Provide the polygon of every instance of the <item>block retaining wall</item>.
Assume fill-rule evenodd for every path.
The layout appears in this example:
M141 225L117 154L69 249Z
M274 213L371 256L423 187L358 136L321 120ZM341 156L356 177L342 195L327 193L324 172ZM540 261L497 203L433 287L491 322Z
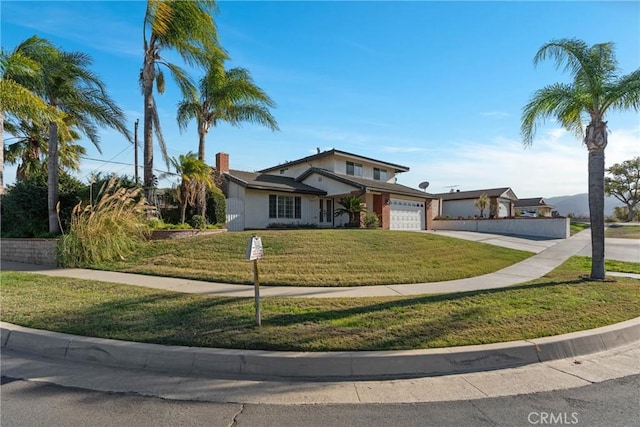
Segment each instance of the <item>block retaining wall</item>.
M57 266L56 247L59 239L37 239L15 238L4 238L0 240L1 254L1 259L7 261L12 261L24 263L43 265Z
M511 219L451 220L433 220L433 229L438 230L446 230L469 231L498 234L505 234L537 237L559 239L565 239L570 237L570 218L515 218Z

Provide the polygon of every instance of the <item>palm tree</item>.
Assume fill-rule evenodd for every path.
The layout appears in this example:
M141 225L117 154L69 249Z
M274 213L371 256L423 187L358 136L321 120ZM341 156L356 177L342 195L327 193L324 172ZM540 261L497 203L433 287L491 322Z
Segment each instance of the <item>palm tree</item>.
M604 259L604 151L607 144L607 123L604 115L610 110L638 109L640 105L640 68L627 75L621 75L615 57L613 43L603 43L590 46L578 39L562 39L551 41L540 48L534 58L534 64L549 58L554 59L557 67L562 67L572 75L572 83L558 83L546 86L536 91L530 101L523 109L521 129L525 145L532 144L538 120L553 117L567 130L582 138L588 150L588 167L589 203L591 227L592 259L590 279L601 280L605 278ZM583 129L583 123L589 119L587 127Z
M203 161L198 159L194 153L190 152L186 155L180 155L178 159L174 158L170 160L180 177L181 181L176 193L178 201L180 205L181 217L181 223L185 223L187 206L195 204L201 185L211 188L215 188L211 175L211 168Z
M211 63L206 74L201 80L199 86L199 94L192 94L178 104L177 119L180 129L184 130L192 119L196 120L199 139L198 152L198 159L205 162L205 147L206 137L211 127L215 127L220 122L225 122L235 126L241 126L242 122L256 123L267 127L274 131L279 129L276 121L268 109L276 105L267 94L254 83L248 70L241 68L235 68L224 71L223 60L215 58ZM206 194L203 187L199 193L199 214L204 216L206 207Z
M16 81L26 77L31 78L41 71L40 64L25 56L20 51L19 47L7 53L4 49L0 50L0 166L0 194L3 194L4 182L3 178L4 152L4 122L7 114L15 116L20 120L26 120L37 121L41 123L60 118L56 112L48 108L45 102L28 88ZM40 45L42 39L35 39L31 38L20 45Z
M340 199L338 203L340 207L335 210L334 216L338 217L345 214L348 215L349 219L348 225L351 227L355 227L360 226L359 215L363 210L362 202L360 198L355 196L345 196Z
M7 139L5 146L5 161L9 164L18 164L16 175L16 180L22 180L34 174L46 171L46 154L48 150L48 132L45 126L31 121L21 120L19 124L9 121L5 122L5 131L15 137ZM80 156L86 154L85 148L76 142L82 137L73 127L68 126L67 120L61 120L59 124L58 134L59 148L59 163L61 168L69 170L79 171L80 163Z
M207 133L220 122L225 122L235 126L241 126L242 122L256 123L269 128L273 131L279 130L277 122L268 109L276 106L271 98L260 88L254 83L248 70L241 68L223 69L223 60L215 59L209 67L206 75L201 79L199 87L199 94L185 99L178 104L177 120L180 128L184 130L192 118L196 120L199 139L198 154L199 159L205 161L205 143Z
M144 58L140 78L141 86L144 98L143 153L145 191L148 196L153 186L153 138L154 132L168 166L169 161L153 94L154 82L158 93L163 94L165 86L165 79L161 66L168 70L185 96L195 91L194 86L184 70L178 66L169 62L162 56L165 51L174 51L190 66L206 66L213 57L222 57L226 56L218 44L217 30L212 15L215 9L215 0L194 0L190 1L172 0L148 0L144 19L143 34Z
M490 201L489 196L488 198L487 194L483 194L475 201L474 206L480 210L480 215L481 219L483 217L483 213Z
M86 54L79 52L64 52L54 46L46 40L40 39L41 43L23 43L17 48L21 54L40 64L41 72L25 80L25 84L43 99L49 107L60 113L68 123L72 123L75 129L83 134L100 150L97 126L106 126L117 130L132 142L132 138L125 125L124 114L106 92L105 84L89 68L93 60ZM48 160L47 164L48 180L48 199L49 231L56 234L61 232L57 214L59 170L59 121L48 121ZM28 40L39 38L35 36Z

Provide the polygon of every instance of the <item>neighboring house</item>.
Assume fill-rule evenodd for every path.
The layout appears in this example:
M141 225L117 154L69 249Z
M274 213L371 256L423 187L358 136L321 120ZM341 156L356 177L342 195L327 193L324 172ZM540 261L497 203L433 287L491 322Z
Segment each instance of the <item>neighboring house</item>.
M249 172L230 169L228 153L216 153L216 169L217 179L227 198L227 228L232 231L248 229L264 229L273 224L313 224L323 228L341 227L349 221L346 215L336 217L334 213L341 198L347 196L360 196L365 211L374 213L378 216L382 228L396 230L422 230L431 228L431 202L434 197L428 193L396 183L396 175L408 171L407 167L334 149L254 172Z
M525 216L550 217L552 216L553 206L549 205L545 202L543 198L539 197L535 198L518 199L515 203L516 215Z
M477 200L485 193L489 198L489 204L483 213L483 217L488 218L502 218L515 216L515 209L514 205L517 200L515 193L508 187L500 188L469 191L454 191L446 193L432 194L438 199L437 204L437 208L433 211L434 216L453 219L462 218L472 218L480 216L480 211L475 205Z

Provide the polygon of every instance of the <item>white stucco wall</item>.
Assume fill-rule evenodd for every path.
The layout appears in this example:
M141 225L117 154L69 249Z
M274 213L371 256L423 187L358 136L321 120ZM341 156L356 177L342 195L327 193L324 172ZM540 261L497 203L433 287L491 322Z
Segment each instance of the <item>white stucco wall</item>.
M354 187L349 185L321 175L313 173L304 180L303 179L303 183L312 187L320 189L326 191L328 196L346 194L350 193L357 189Z
M316 159L312 161L294 165L287 167L282 175L285 176L296 178L312 167L324 169L331 171L337 174L346 175L346 162L349 161L363 165L363 178L374 180L374 168L383 169L387 171L387 178L385 182L395 183L395 172L393 168L380 164L354 158L338 156L333 156L328 158ZM280 168L268 173L274 175L280 175Z
M307 162L299 164L294 165L287 167L283 174L280 174L280 169L269 172L269 174L274 175L280 175L289 177L296 178L305 172L311 167L315 167L332 171L334 170L334 157L329 157L331 158L317 159L311 162Z
M436 230L448 230L469 231L498 234L504 234L564 239L570 237L570 218L515 218L513 219L506 219L458 220L433 220L433 228Z
M269 224L275 223L298 224L305 224L312 223L317 224L318 218L318 199L316 196L296 195L289 193L270 192L249 189L245 189L245 229L262 229L267 228ZM301 197L301 218L269 218L269 195L273 195Z
M460 217L464 218L471 217L475 216L480 214L480 210L474 206L476 200L451 200L447 201L443 201L442 210L442 217L449 217L453 219ZM488 205L484 212L484 216L488 216L490 208Z

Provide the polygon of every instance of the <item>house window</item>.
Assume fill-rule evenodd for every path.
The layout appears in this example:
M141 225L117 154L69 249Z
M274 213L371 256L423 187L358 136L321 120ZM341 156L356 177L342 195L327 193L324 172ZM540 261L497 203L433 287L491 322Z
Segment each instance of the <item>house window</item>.
M387 170L385 169L374 168L374 180L387 181Z
M292 218L301 219L301 197L287 196L269 195L269 218Z
M283 168L285 169L280 169L279 173L281 174L279 175L284 175L288 169L289 168Z
M359 164L347 161L346 164L346 171L347 175L362 177L363 171L363 169L362 164Z

